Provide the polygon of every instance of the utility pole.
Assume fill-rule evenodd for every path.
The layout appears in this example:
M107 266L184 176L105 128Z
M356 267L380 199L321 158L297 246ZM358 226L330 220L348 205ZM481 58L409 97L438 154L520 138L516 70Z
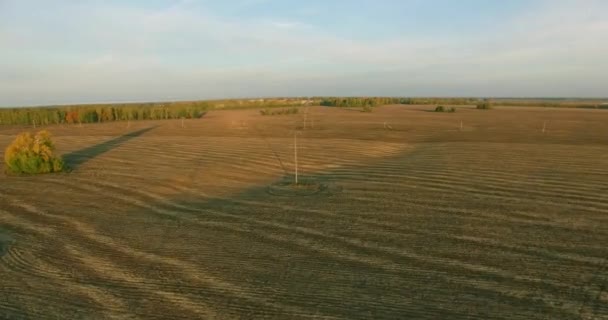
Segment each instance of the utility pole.
M546 121L544 121L542 131L543 135L544 134L546 130Z
M297 131L295 131L294 134L294 155L295 173L295 183L297 186L298 182L298 169L297 150Z

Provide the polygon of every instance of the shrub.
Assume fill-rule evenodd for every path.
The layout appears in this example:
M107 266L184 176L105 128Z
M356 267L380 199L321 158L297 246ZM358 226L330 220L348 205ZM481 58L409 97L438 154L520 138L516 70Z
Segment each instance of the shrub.
M362 112L372 112L373 110L372 106L370 105L364 105L362 109Z
M478 103L476 108L482 110L487 110L492 109L492 106L490 102L488 101L484 101L480 103Z
M5 155L5 161L8 173L23 174L34 174L58 172L65 170L66 167L62 159L53 154L55 148L48 131L44 130L37 133L33 136L29 132L20 134L6 150Z
M328 99L323 99L322 101L321 99L320 106L334 106L336 105L335 102L332 101Z
M264 116L269 115L282 115L297 114L299 111L299 109L295 107L291 107L293 108L284 109L280 109L276 110L273 111L267 108L267 109L260 110L260 114Z
M456 109L453 107L447 108L443 106L437 106L434 111L437 112L443 112L452 113L456 112Z

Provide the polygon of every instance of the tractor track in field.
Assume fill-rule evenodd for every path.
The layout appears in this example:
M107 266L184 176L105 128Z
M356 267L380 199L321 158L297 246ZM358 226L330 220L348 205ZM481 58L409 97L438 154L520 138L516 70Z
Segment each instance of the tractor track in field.
M237 319L241 318L294 319L544 319L605 319L608 312L607 282L608 198L603 191L608 164L608 143L596 139L608 135L608 114L561 110L552 113L550 130L542 136L537 131L546 111L497 109L487 113L459 109L455 117L403 107L383 107L370 114L311 107L308 116L315 118L315 128L302 133L300 158L302 179L340 191L269 194L269 188L288 178L293 165L293 129L302 115L263 118L253 111L220 111L184 124L172 121L133 122L127 131L122 124L99 124L52 129L61 152L79 155L79 166L69 174L28 177L4 177L0 189L0 271L0 318L21 319L87 318L94 319ZM112 144L108 140L154 126L154 130ZM14 131L0 127L0 144L7 144ZM467 130L457 131L461 117ZM393 130L382 129L387 118Z

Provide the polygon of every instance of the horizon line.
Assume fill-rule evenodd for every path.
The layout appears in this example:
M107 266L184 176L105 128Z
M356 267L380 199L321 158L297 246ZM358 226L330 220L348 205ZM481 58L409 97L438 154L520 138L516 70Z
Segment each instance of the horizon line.
M537 96L384 96L362 95L324 95L322 96L269 96L247 97L220 98L200 99L179 99L173 100L169 99L149 100L112 100L89 102L61 103L47 104L15 105L0 105L0 109L33 108L65 107L74 106L106 105L127 104L162 103L189 102L210 102L227 100L232 101L262 99L296 99L300 98L304 99L325 98L390 98L433 99L486 99L509 100L562 100L585 101L608 100L608 97L578 97L574 96L570 97L564 96L545 97Z

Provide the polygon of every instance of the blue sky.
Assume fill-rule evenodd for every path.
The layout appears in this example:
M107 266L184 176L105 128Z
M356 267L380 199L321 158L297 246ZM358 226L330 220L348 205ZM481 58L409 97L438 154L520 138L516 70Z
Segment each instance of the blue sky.
M223 1L167 0L108 1L96 0L0 0L0 106L95 102L203 99L238 97L330 95L445 96L513 96L606 97L608 91L608 1L598 0L563 1L559 0L349 0L227 0Z

